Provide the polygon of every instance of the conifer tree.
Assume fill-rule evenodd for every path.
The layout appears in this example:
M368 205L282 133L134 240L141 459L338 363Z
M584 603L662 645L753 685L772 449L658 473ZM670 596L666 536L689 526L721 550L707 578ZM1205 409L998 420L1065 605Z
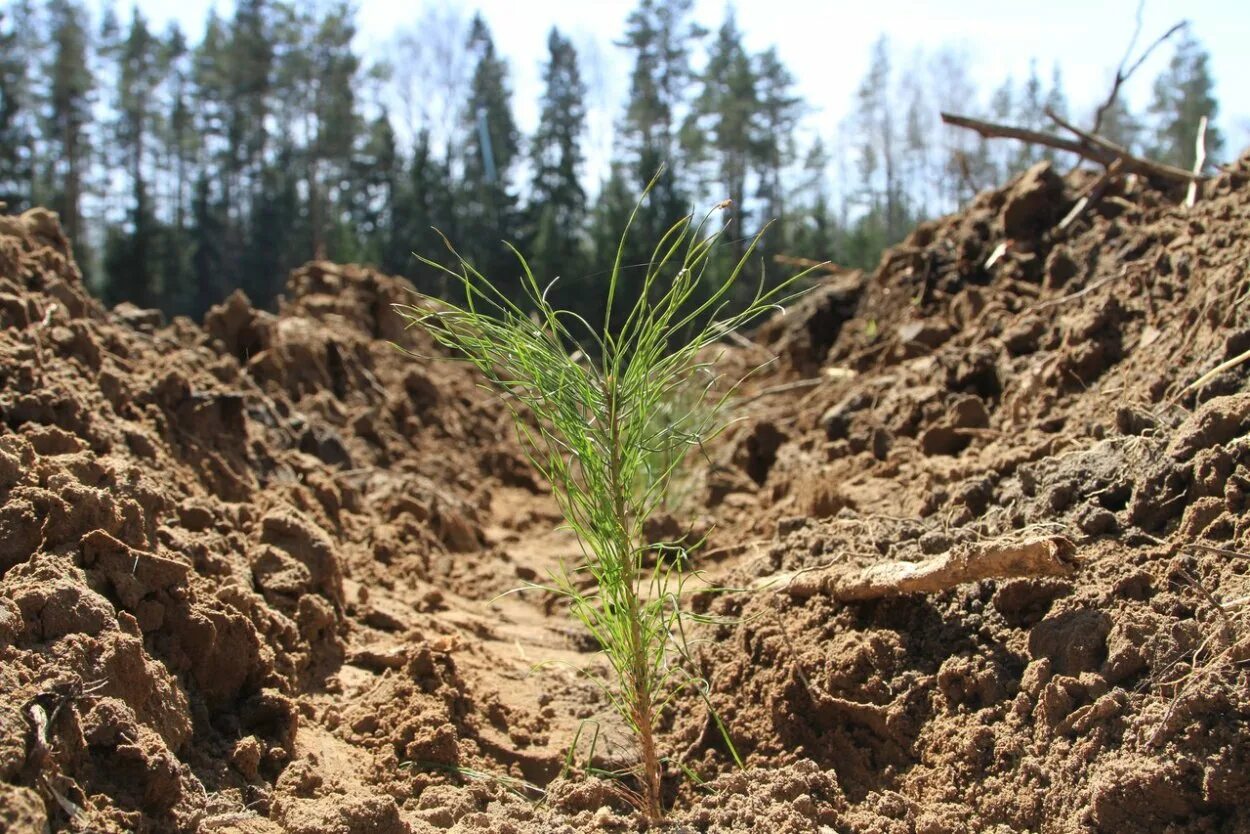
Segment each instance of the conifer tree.
M1012 123L1016 117L1015 104L1016 89L1013 78L1009 75L992 93L989 103L989 113L992 120L1001 123ZM992 169L993 179L997 182L1004 182L1010 177L1015 166L1018 151L1006 142L996 143L990 150L988 161Z
M785 221L784 189L782 180L783 170L795 160L796 150L793 137L803 111L803 101L794 91L795 79L782 61L776 47L771 47L753 58L758 104L753 123L752 152L754 166L758 174L757 196L761 202L764 221ZM785 241L774 237L771 241L765 240L765 253L776 249ZM780 227L783 232L790 225L783 222Z
M452 192L451 176L447 163L436 154L431 130L418 132L407 166L404 178L400 181L391 211L392 233L382 260L384 268L392 272L410 277L422 292L443 295L448 291L445 276L422 265L412 255L416 251L438 261L447 253L435 227L455 240L459 240L454 207L455 197Z
M334 183L343 181L350 165L359 123L356 107L355 88L360 67L359 59L350 48L355 33L352 9L344 2L335 4L320 20L310 21L313 29L308 49L307 74L303 79L304 105L310 121L309 135L305 137L306 178L311 245L308 256L320 259L337 254L327 248L327 232L337 225L339 202L343 197Z
M48 186L51 207L60 214L63 227L81 255L85 254L85 231L82 220L82 200L90 150L88 131L92 118L92 94L95 86L88 65L89 43L85 11L72 0L51 0L49 7L51 56L49 65L44 69L47 80L47 97L43 130L49 154L42 162L43 173L41 177Z
M1132 113L1127 104L1122 98L1117 97L1103 113L1097 132L1105 138L1132 152L1137 152L1140 146L1143 129L1143 125L1140 119Z
M595 263L612 263L622 225L611 231L597 228L599 223L617 218L626 201L631 207L660 168L665 169L639 210L626 245L623 263L628 267L617 294L623 305L633 304L645 270L638 266L650 260L652 243L690 210L690 172L683 169L680 125L684 119L688 92L695 78L691 65L691 52L706 32L692 20L693 0L642 0L627 17L624 37L616 44L633 55L628 101L618 130L615 164L595 212Z
M891 63L888 39L883 35L873 46L869 69L858 89L856 110L853 114L860 144L859 169L865 211L853 235L856 266L870 266L882 249L900 239L904 231L905 215L898 155L899 139L891 96Z
M0 9L0 202L6 202L9 211L19 211L31 206L34 196L34 184L37 129L35 91L30 69L36 62L37 51L35 9L24 0L13 4L10 9Z
M188 175L191 182L189 236L192 288L190 313L197 317L241 284L237 257L227 257L227 247L234 252L243 245L237 225L231 223L229 205L231 172L234 167L228 127L232 104L229 23L210 8L200 42L192 49L190 58L191 126L196 139L194 170Z
M1017 101L1014 123L1028 130L1041 131L1045 126L1045 97L1040 77L1038 73L1036 58L1030 61L1030 71ZM1008 168L1007 177L1022 172L1041 159L1047 149L1028 143L1015 143L1016 147Z
M272 163L264 165L259 172L259 179L250 190L247 225L242 231L245 243L239 255L241 272L244 279L241 286L255 304L270 304L281 290L288 270L309 259L311 234L306 214L301 212L299 188L301 180L301 153L289 136L276 141Z
M1192 169L1196 156L1196 141L1201 117L1207 116L1206 148L1209 157L1217 157L1223 146L1223 137L1213 123L1218 112L1218 104L1214 94L1214 82L1209 71L1209 55L1199 42L1187 32L1178 44L1166 70L1155 81L1149 112L1154 120L1149 155L1159 160L1188 170Z
M580 177L583 160L582 141L585 131L586 110L585 101L586 89L580 74L577 53L572 43L553 27L548 36L548 59L543 70L544 89L540 103L539 124L530 144L530 162L533 173L530 188L528 215L531 267L540 280L549 281L559 276L563 279L555 291L573 302L586 294L581 284L586 267L585 234L587 199Z
M1051 85L1046 95L1044 103L1044 112L1052 113L1066 120L1069 116L1069 111L1067 97L1063 89L1062 74L1057 62L1052 68ZM1061 153L1053 149L1045 148L1042 154L1042 158L1055 162L1066 164L1072 159L1071 155Z
M225 207L214 195L208 170L202 169L194 187L191 207L192 219L190 234L191 246L191 268L194 281L194 313L201 314L214 304L222 300L234 288L223 282L223 273L225 264L224 247L224 234L228 220Z
M184 35L176 23L172 23L161 40L161 64L164 69L157 105L160 116L158 123L158 195L163 205L159 211L164 225L158 266L162 279L160 307L173 314L196 314L194 280L191 267L190 224L190 205L194 171L200 143L198 134L195 130L191 83L191 52Z
M129 301L141 307L151 306L158 301L159 268L157 262L159 228L151 193L149 174L150 152L156 130L155 91L163 74L157 42L148 27L146 20L136 6L125 37L118 43L110 46L118 65L115 110L114 138L129 185L129 201L124 228L109 228L105 257L106 299L111 303Z
M732 202L725 215L727 251L725 257L728 263L738 263L747 245L744 217L747 210L748 180L762 144L762 131L757 130L756 120L760 107L755 70L742 41L742 36L731 8L712 41L706 65L700 79L700 91L695 99L683 130L691 164L709 169L699 183L703 190L713 187L715 199L727 199Z
M359 243L359 259L379 266L391 243L390 239L394 232L392 216L395 204L399 197L400 183L403 174L402 165L388 111L384 107L371 122L352 161L350 185L346 196L350 222Z
M470 24L468 45L476 60L461 123L463 140L462 173L459 185L457 241L470 261L506 291L514 290L517 298L521 297L518 265L503 243L523 244L517 232L518 200L512 185L513 170L520 152L520 135L513 117L507 63L497 52L487 24L479 13Z
M795 191L794 198L796 205L795 220L787 224L790 228L788 236L792 250L790 254L818 261L829 260L840 261L840 254L837 250L837 223L832 211L832 196L829 191L828 175L829 155L822 140L818 136L808 150L802 165L802 179Z
M229 27L229 39L216 58L224 76L225 98L222 102L226 136L225 202L229 206L237 191L247 188L246 178L257 175L268 141L267 117L271 109L275 48L274 23L269 14L271 10L268 0L239 0Z

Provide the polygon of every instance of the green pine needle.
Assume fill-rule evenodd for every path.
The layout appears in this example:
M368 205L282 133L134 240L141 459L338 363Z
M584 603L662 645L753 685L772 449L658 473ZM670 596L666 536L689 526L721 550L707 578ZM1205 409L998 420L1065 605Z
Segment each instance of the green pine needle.
M621 260L630 227L624 231L607 287L607 311L600 329L573 312L554 308L523 257L515 248L531 313L518 306L446 243L460 265L456 272L424 257L420 260L458 280L465 300L458 305L424 295L418 304L396 306L407 322L472 363L505 394L520 436L535 466L550 483L566 520L586 554L583 564L562 567L545 586L567 600L572 614L594 637L612 668L611 679L595 679L639 742L641 810L653 819L661 816L660 785L663 762L655 747L655 723L660 712L684 691L706 698L707 683L694 672L681 623L693 617L681 609L688 556L682 551L673 559L673 544L650 545L643 536L643 524L665 501L675 471L688 450L709 440L725 427L719 419L727 393L718 393L719 375L701 353L724 336L776 309L797 275L768 290L761 282L749 303L734 312L731 291L759 243L759 235L727 276L708 275L709 255L724 230L704 234L711 212L699 223L683 217L657 243L637 301L624 313L615 309L623 293ZM588 574L594 580L585 591L574 578ZM686 408L674 410L668 405L680 397ZM715 720L732 752L723 723ZM535 421L523 419L522 410L533 413Z

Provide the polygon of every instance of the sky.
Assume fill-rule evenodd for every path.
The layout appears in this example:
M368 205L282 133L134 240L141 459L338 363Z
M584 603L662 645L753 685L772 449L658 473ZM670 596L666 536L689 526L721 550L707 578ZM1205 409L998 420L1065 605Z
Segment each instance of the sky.
M1019 85L1027 76L1033 58L1046 85L1053 65L1060 66L1072 113L1083 122L1105 96L1134 28L1138 0L1049 0L1045 4L992 0L917 2L913 0L740 0L733 4L747 47L755 52L774 45L797 80L798 91L811 107L802 127L805 134L832 138L850 109L875 41L884 32L902 64L915 54L950 46L966 53L983 99L1010 73ZM579 46L591 89L592 120L589 150L592 160L610 150L612 121L619 116L628 84L629 57L611 43L619 38L636 0L482 0L458 6L469 12L479 8L490 25L498 49L510 60L517 121L523 130L531 130L536 120L540 70L550 26L556 25ZM1191 31L1209 51L1220 111L1217 123L1225 135L1225 157L1233 157L1250 143L1250 1L1244 0L1195 0L1188 2L1145 0L1139 51L1181 18L1191 21ZM357 0L360 33L357 44L366 61L421 16L424 0ZM139 9L159 28L175 17L194 40L211 5L222 15L231 13L230 0L138 0ZM1165 44L1141 67L1122 93L1138 113L1148 104L1151 83L1171 55L1171 46ZM697 0L695 17L713 32L725 16L726 0ZM121 17L126 18L127 0L116 0Z

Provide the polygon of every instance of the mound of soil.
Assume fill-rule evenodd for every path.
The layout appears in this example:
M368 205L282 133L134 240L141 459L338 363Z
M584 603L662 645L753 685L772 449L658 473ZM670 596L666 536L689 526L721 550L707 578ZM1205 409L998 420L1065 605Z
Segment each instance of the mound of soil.
M700 635L699 660L747 770L737 771L701 699L681 703L662 728L664 751L707 784L672 780L672 830L861 832L1050 831L1228 831L1250 829L1250 521L1250 362L1206 373L1250 349L1250 157L1211 181L1192 210L1130 177L1062 232L1058 228L1090 174L1062 177L1043 164L953 216L921 226L870 275L832 279L724 357L729 368L780 357L738 400L738 421L696 468L682 516L712 530L702 564L718 584L754 590L696 597L697 607L725 619ZM359 267L314 262L292 274L277 315L258 310L236 293L198 324L125 305L107 311L88 296L55 216L39 209L0 221L0 827L10 830L229 832L623 831L649 827L609 784L566 774L566 751L596 731L595 766L629 767L633 753L594 686L569 668L596 662L594 648L541 593L499 596L578 552L514 440L507 413L468 370L405 331L390 305L408 300L406 283ZM1009 558L987 573L985 553L1011 554L1020 542L1045 542L1050 568Z
M491 498L538 490L504 413L459 364L404 357L390 342L429 356L434 346L409 338L390 304L411 299L403 282L353 267L314 263L293 274L278 316L256 310L238 293L210 312L203 327L125 305L108 312L88 296L54 215L37 210L0 220L0 693L0 791L16 830L80 828L102 831L216 831L266 818L285 830L407 830L397 799L372 777L407 760L470 764L484 745L493 763L516 753L514 743L489 722L507 719L506 708L491 709L493 684L470 696L452 658L473 610L450 611L458 591L487 598L517 582L507 554L484 555L494 531ZM341 790L317 764L332 748L352 786Z
M1250 349L1250 160L1248 156L1207 186L1203 200L1187 211L1138 180L1128 180L1063 233L1056 230L1089 175L1063 179L1043 163L1001 190L983 194L961 214L923 225L887 256L846 315L846 277L821 289L755 336L781 356L779 378L767 381L707 482L706 496L727 505L719 514L737 585L781 580L780 590L718 600L711 611L743 618L718 636L708 657L717 705L758 768L809 760L835 775L850 807L834 828L857 831L1250 831L1244 797L1250 788L1250 518L1245 511L1250 472L1250 364L1238 364L1194 386L1209 371ZM865 567L887 563L918 575L939 558L1038 536L1063 543L1073 562L1064 575L1024 575L960 584L938 594L863 594ZM777 384L814 373L812 388Z

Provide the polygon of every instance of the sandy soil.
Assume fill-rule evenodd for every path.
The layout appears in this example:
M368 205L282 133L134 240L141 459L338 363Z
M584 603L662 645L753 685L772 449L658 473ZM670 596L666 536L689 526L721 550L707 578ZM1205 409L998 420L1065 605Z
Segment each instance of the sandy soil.
M698 658L747 768L737 770L696 697L664 718L663 751L705 781L669 780L670 821L650 827L606 784L565 771L568 749L596 732L595 765L629 766L633 752L594 688L569 667L600 662L552 599L508 592L579 552L513 439L507 415L467 370L405 332L389 305L406 299L404 282L357 267L314 262L293 273L276 316L235 295L197 324L124 305L109 311L88 296L55 216L39 209L0 221L0 828L9 831L296 832L797 831L826 832L1250 832L1250 519L1250 362L1193 382L1250 348L1250 157L1208 184L1194 209L1140 181L1123 182L1064 232L1056 228L1091 175L1061 177L1043 164L953 216L921 226L870 275L835 275L722 359L730 371L779 357L736 401L736 424L691 470L687 497L670 524L712 530L701 564L717 583L746 591L695 597L693 605L729 619L699 635ZM1022 546L1045 549L1043 561L1015 557Z

